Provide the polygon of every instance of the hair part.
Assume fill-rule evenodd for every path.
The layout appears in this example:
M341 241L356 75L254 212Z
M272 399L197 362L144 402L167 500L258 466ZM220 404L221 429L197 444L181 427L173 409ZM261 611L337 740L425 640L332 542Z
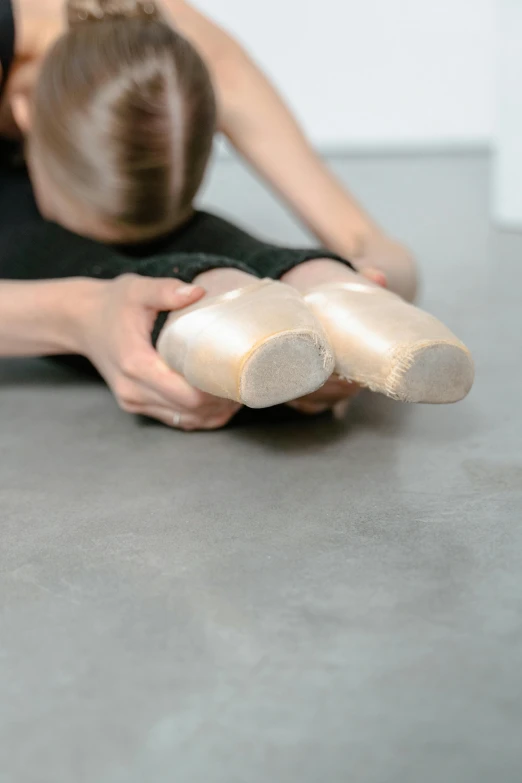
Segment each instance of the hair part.
M186 218L202 181L211 151L216 122L216 104L210 76L201 58L191 44L161 20L151 3L128 0L105 2L98 0L70 0L67 11L73 26L57 42L46 58L35 91L33 109L33 125L30 137L31 153L37 156L48 178L61 193L108 225L116 228L123 241L133 241L167 232Z

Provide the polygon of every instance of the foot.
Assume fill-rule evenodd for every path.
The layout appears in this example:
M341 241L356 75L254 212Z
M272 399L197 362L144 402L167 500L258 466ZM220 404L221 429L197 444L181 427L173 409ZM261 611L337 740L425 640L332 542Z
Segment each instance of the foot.
M325 285L311 289L305 297L314 314L324 327L335 354L337 372L342 376L394 399L409 402L440 404L457 402L465 397L471 389L474 377L473 361L467 348L436 318L405 302L394 294L383 290L359 277L357 281Z
M403 301L400 297L383 289L339 263L322 259L303 264L291 271L291 282L302 291L316 318L322 323L335 354L337 373L345 378L395 399L411 402L440 403L456 402L466 396L472 386L474 375L473 362L468 350L445 326L432 316Z
M257 280L253 284L215 297L204 299L181 313L171 314L159 339L158 350L169 366L183 375L190 384L213 395L230 399L253 408L270 407L310 393L323 386L333 370L334 358L323 330L300 295L291 287L278 282Z

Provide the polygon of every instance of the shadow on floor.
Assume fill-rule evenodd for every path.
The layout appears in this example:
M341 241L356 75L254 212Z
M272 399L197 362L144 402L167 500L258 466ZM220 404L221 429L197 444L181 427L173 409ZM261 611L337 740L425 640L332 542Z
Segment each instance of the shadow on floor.
M388 437L406 433L413 439L437 443L441 441L448 444L480 429L477 413L472 404L444 407L444 416L439 406L413 406L394 402L376 394L363 393L352 405L345 419L339 422L329 413L316 416L306 416L284 405L262 410L242 409L226 429L236 438L254 443L269 451L302 452L315 452L338 441L363 433L376 433ZM34 386L36 393L38 388L61 387L82 387L103 384L103 380L89 362L82 357L73 356L48 359L10 359L0 361L0 387L21 387ZM160 422L140 416L135 419L141 427L165 427ZM440 423L434 426L433 417L440 418ZM190 437L198 437L196 432Z

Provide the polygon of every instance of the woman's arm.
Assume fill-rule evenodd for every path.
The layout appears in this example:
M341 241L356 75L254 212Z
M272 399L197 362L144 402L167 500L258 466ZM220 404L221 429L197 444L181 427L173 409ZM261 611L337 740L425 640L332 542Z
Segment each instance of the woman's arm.
M378 268L385 274L389 288L409 300L414 298L417 286L415 262L406 248L385 235L369 215L337 179L313 149L299 125L273 86L237 41L184 0L162 0L172 22L200 51L211 71L218 100L220 129L249 163L290 206L298 216L327 248L357 263L359 270Z
M156 418L170 426L175 426L175 414L182 412L182 429L214 429L225 425L236 412L237 406L232 402L213 397L190 387L182 377L169 369L152 346L150 335L159 312L179 309L192 303L203 295L202 289L170 279L154 279L128 274L109 281L80 278L35 282L0 282L0 356L33 356L72 353L85 355L102 375L123 410Z
M0 356L36 356L58 354L78 353L77 336L75 326L88 303L97 289L103 282L78 278L38 282L16 282L4 281L0 282Z
M339 253L352 257L360 255L360 247L367 235L376 231L376 226L369 216L333 175L312 148L295 119L275 89L244 49L228 34L183 0L164 0L173 23L200 51L212 73L219 104L220 128L242 155L292 207L298 215L326 246Z

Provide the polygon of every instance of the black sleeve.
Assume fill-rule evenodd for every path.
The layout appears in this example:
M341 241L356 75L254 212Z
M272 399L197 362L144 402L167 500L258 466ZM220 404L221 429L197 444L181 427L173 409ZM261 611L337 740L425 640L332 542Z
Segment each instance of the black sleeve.
M246 264L256 276L278 279L292 268L305 261L320 258L327 258L339 261L353 269L352 264L341 256L323 248L293 248L283 247L254 237L246 231L218 216L201 211L196 213L190 221L168 237L157 241L148 247L152 252L189 253L218 254L235 262L234 266L238 263Z
M253 269L217 253L189 252L164 252L144 258L132 258L115 248L101 244L74 234L55 224L38 220L3 228L0 232L0 279L23 280L38 280L80 276L102 279L110 279L129 272L155 277L174 277L190 283L196 275L213 268L233 266L254 275Z
M112 279L122 274L131 272L152 277L173 277L190 283L199 274L214 268L233 266L254 275L247 266L221 256L201 253L190 253L164 254L145 259L128 257L114 249L73 234L57 225L40 220L1 229L0 234L0 279L25 281L74 277L85 277L101 279ZM157 340L167 314L163 313L158 317L153 333L153 342Z

